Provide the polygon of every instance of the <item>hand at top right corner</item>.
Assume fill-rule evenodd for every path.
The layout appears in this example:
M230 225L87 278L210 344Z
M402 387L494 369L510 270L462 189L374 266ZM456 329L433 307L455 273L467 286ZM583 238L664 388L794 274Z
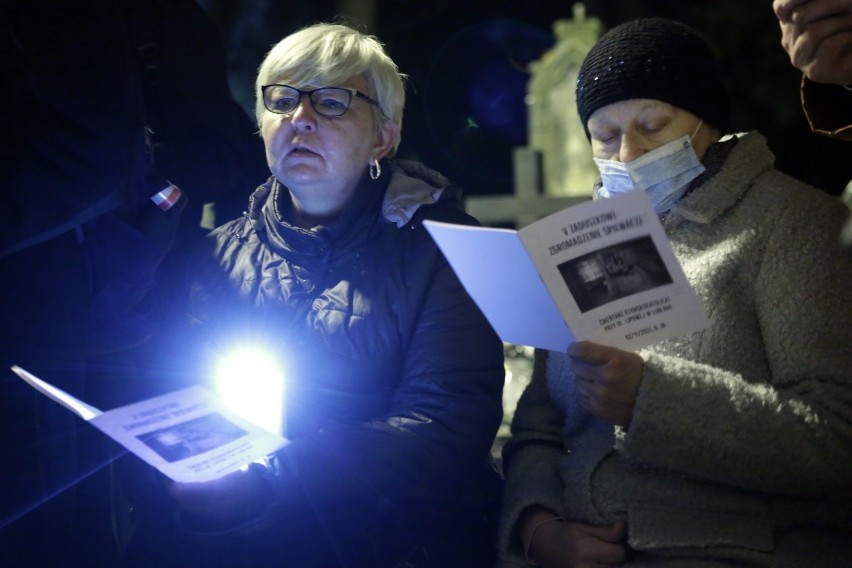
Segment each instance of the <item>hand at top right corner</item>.
M773 0L773 9L778 20L782 34L781 43L790 58L792 65L800 70L812 81L823 83L846 85L852 84L852 0Z

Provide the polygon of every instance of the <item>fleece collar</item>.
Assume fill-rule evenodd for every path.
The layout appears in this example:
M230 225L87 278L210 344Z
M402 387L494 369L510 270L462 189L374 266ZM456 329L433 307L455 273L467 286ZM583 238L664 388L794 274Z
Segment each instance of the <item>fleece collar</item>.
M701 224L709 224L736 204L750 188L757 177L771 169L774 163L774 156L768 147L766 139L756 131L725 136L710 148L705 156L708 171L697 179L694 188L679 202L673 206L668 218L670 223L677 223L679 219Z

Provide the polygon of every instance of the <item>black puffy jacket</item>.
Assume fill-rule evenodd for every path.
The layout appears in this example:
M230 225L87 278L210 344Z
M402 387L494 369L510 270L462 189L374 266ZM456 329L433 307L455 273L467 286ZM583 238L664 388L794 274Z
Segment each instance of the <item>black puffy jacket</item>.
M345 531L357 533L359 545L387 537L386 525L393 525L393 534L430 535L440 541L467 529L462 525L476 513L483 489L483 470L502 414L501 395L504 376L502 344L463 287L421 223L424 218L471 225L477 222L461 210L461 190L437 173L415 162L385 163L385 174L375 181L365 177L353 202L334 224L308 231L284 223L277 194L287 190L271 180L254 192L247 214L208 235L213 254L193 270L191 313L205 331L205 344L217 352L248 337L270 346L287 362L286 408L288 445L278 453L282 466L275 485L285 524L313 517L335 547L346 540ZM400 542L380 544L385 549L404 545Z

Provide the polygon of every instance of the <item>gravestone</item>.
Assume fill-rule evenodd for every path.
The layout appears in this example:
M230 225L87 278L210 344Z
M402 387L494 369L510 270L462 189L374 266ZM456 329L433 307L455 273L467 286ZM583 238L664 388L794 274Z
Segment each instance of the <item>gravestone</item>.
M471 197L466 200L466 210L485 225L508 224L518 229L547 215L590 198L593 184L597 176L597 169L591 157L591 149L576 111L574 91L579 68L585 55L601 34L601 22L594 18L586 18L584 6L579 3L574 5L573 19L554 21L553 28L557 43L542 58L529 66L531 77L527 87L528 125L528 146L513 149L513 195Z
M532 77L529 84L529 147L542 153L544 193L550 196L575 196L590 197L593 184L598 174L596 166L592 160L590 145L576 111L575 90L578 72L584 58L601 34L601 22L596 18L586 18L584 6L578 3L574 5L574 19L558 20L552 25L557 44L538 61L530 66Z

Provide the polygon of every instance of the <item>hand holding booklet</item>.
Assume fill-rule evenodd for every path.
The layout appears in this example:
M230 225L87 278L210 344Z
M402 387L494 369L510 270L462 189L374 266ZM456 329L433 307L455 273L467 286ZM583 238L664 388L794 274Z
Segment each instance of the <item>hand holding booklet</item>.
M15 365L12 370L37 390L86 420L165 475L178 482L201 482L213 480L233 472L280 449L288 443L285 438L264 430L226 409L222 402L201 386L188 388L108 411L103 412L81 401Z
M458 225L426 220L424 224L456 273L461 282L504 342L563 352L573 341L588 340L628 350L635 350L665 340L705 328L709 324L702 304L686 279L654 210L644 192L636 191L571 207L544 218L519 230Z

